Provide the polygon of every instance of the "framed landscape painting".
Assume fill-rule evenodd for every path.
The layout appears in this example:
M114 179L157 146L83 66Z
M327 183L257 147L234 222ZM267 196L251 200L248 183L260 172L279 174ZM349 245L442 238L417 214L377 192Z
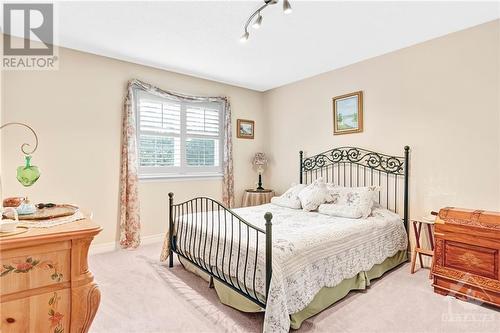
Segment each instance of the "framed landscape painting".
M254 139L254 130L255 122L251 120L237 119L237 137L240 138L250 139Z
M356 92L336 97L333 98L333 107L334 135L363 132L363 98L362 91Z

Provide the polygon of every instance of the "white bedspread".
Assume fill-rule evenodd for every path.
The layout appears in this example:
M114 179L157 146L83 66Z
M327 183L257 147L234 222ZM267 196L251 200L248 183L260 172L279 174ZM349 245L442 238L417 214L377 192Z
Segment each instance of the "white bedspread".
M290 326L289 315L300 311L306 307L321 288L335 286L345 279L350 278L362 271L366 271L398 252L407 248L407 237L401 218L397 215L385 209L375 208L371 216L366 219L350 219L333 217L317 213L280 207L272 204L237 209L233 211L249 222L265 230L264 214L269 211L273 214L272 224L273 246L273 270L269 294L267 300L264 327L264 332L288 332ZM223 268L226 275L234 277L232 282L243 284L244 279L249 289L257 291L261 295L265 295L265 238L260 234L255 287L253 285L253 269L255 261L255 232L250 231L248 236L250 247L248 258L246 254L246 227L231 223L231 217L227 214L225 224L223 214L220 225L216 223L219 219L216 214L212 225L211 213L206 214L190 215L189 223L179 224L176 231L178 249L183 249L205 265ZM195 239L189 244L183 240L188 238ZM232 236L233 246L228 245ZM219 246L218 256L216 252L217 242ZM225 254L223 263L221 253ZM244 263L247 259L246 272Z

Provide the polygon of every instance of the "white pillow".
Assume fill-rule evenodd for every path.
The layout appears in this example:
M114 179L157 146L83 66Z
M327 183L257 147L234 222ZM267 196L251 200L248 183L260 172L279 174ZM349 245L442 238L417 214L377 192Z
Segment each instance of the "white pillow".
M328 203L320 206L319 213L335 216L351 218L367 218L370 214L377 194L380 189L378 186L370 186L368 187L337 187L329 189L329 194Z
M326 204L321 204L318 209L318 213L322 214L338 217L352 218L353 219L361 218L363 214L359 207L354 206L342 205L328 203Z
M326 183L327 188L329 191L337 187L339 187L333 183Z
M317 209L322 203L326 202L329 196L326 184L322 178L319 178L302 190L298 195L303 209L307 211L312 211Z
M280 206L295 209L302 209L301 203L297 195L307 186L304 184L299 184L297 185L292 185L292 187L288 189L285 193L278 197L274 197L271 199L271 203Z
M338 186L333 183L326 183L327 190L328 192L328 196L326 202L327 203L333 202L332 191Z

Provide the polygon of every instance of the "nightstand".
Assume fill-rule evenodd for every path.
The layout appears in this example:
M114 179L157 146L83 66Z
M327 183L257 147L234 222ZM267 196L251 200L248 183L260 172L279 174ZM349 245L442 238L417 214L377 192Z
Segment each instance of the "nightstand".
M275 196L275 194L274 190L266 189L262 190L248 189L244 193L241 206L243 207L254 206L265 204L270 202L271 198Z
M411 273L413 274L415 271L415 267L417 256L418 255L419 262L421 267L423 267L423 263L422 256L427 256L433 258L434 254L434 246L433 233L434 217L430 218L428 217L424 217L418 220L412 220L416 243L412 253L411 260ZM420 242L421 240L422 226L425 225L427 230L430 245L430 249L426 249L422 247ZM431 271L429 274L429 278L431 278Z

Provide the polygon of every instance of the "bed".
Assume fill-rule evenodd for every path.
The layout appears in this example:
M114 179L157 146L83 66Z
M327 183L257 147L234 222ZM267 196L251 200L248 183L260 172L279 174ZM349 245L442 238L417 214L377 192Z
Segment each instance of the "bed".
M374 185L379 186L378 200L369 217L356 220L331 216L268 204L254 207L231 209L212 199L205 197L197 197L182 203L174 204L174 194L169 192L169 231L166 252L169 257L169 266L173 267L173 253L177 254L184 267L205 278L215 287L221 302L242 311L252 312L265 310L264 332L287 332L291 328L299 328L304 320L318 313L345 296L350 290L365 289L372 280L407 260L408 234L408 179L409 147L404 147L404 156L392 156L354 147L339 147L304 159L303 151L299 153L299 182L307 185L320 177L338 186L352 187Z

